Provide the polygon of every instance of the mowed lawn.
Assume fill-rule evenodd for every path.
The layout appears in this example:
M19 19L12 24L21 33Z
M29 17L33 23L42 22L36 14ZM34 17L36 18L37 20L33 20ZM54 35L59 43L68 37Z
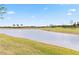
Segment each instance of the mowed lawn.
M29 39L20 38L9 36L4 34L0 34L0 54L3 55L79 55L79 51L77 51L65 48L56 46L55 45L51 45L39 42L33 41Z
M39 29L49 31L57 32L66 33L75 34L79 34L79 28L69 28L59 27L51 28L53 27L49 28L37 28Z

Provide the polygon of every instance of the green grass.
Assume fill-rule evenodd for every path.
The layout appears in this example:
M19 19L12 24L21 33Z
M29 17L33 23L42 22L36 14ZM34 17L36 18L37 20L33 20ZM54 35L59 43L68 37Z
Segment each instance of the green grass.
M67 48L60 47L53 45L51 45L39 42L33 41L29 39L20 38L9 36L4 34L0 34L0 54L3 55L79 55L79 51L75 51Z
M54 28L38 28L40 29L48 31L59 32L66 33L75 34L79 34L79 28L68 28L60 27L56 27Z

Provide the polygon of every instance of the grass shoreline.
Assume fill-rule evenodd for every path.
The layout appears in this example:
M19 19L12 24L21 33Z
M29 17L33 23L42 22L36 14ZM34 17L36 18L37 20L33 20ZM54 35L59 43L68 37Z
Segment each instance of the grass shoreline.
M47 31L54 32L63 33L70 34L79 35L79 28L65 28L60 27L56 28L36 28L38 29Z
M3 55L79 55L79 51L77 51L70 49L66 48L53 45L48 44L35 41L33 41L29 39L20 38L9 36L4 34L0 34L0 54Z

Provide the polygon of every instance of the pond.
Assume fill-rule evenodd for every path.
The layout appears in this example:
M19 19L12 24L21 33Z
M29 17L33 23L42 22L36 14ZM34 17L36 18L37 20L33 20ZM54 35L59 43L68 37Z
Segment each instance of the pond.
M68 48L72 49L77 50L79 51L79 35L67 34L54 32L50 32L42 30L32 29L0 29L0 33L6 34L12 36L24 38L29 38L29 39L37 41L46 43L59 46Z

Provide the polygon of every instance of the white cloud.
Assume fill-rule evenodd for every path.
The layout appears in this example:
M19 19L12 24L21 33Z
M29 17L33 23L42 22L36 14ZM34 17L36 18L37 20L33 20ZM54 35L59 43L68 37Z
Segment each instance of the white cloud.
M76 9L72 8L74 9L69 9L67 15L69 15L70 16L74 14L75 11L76 13Z
M71 9L68 11L73 12L77 11L75 10L77 9Z
M35 18L35 16L30 16L33 18Z
M73 14L69 12L69 13L66 14L70 16Z
M44 8L44 10L47 10L49 8Z
M9 11L6 13L11 14L15 14L15 12L13 11Z

